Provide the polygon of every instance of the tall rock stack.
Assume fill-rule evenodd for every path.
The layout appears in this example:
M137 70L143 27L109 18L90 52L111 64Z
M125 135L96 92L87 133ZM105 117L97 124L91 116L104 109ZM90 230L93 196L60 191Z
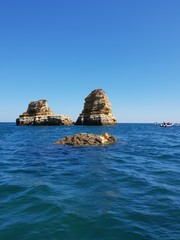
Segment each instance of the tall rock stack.
M102 89L96 89L90 93L85 99L84 108L82 112L79 116L75 124L78 125L114 125L118 122L117 121L115 117L112 113L111 105L108 98L105 93Z
M72 125L73 123L73 122L70 117L69 117L65 115L55 115L51 109L48 106L47 100L41 99L43 100L40 100L29 103L28 107L26 112L25 112L16 119L16 124L19 125Z
M40 100L29 103L27 111L22 114L21 117L25 117L38 116L51 116L55 114L53 112L48 106L47 100L41 99L43 100Z

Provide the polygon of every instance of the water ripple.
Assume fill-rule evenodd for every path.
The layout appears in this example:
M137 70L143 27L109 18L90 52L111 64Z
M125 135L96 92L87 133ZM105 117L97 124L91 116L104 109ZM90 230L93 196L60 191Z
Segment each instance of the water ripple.
M13 124L0 123L0 152L1 156L0 163L1 170L0 177L0 207L1 211L0 218L0 239L4 240L19 239L27 240L64 239L87 239L119 240L123 239L136 240L148 240L155 239L177 240L179 236L180 216L180 186L179 181L180 167L179 163L180 153L180 127L163 129L151 124L119 124L113 127L88 127L84 126L64 127L47 127L17 127ZM117 137L118 141L113 145L102 147L86 147L59 146L52 143L62 137L81 132L91 132L100 134L106 131Z

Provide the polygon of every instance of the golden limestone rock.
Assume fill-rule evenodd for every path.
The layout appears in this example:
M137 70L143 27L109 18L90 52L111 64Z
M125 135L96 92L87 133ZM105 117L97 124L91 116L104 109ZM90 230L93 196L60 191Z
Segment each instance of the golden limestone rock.
M66 137L59 140L54 143L57 144L66 145L81 146L103 146L111 144L115 142L116 142L116 138L110 134L109 133L105 133L100 135L89 133L79 133L81 134L77 134L70 136L66 136Z
M23 114L19 116L21 117L25 117L38 116L48 116L46 115L51 116L55 114L53 112L48 106L47 100L41 99L42 100L34 101L29 103L27 111L23 113Z
M85 99L84 108L82 112L79 116L75 124L78 125L114 125L118 122L117 121L115 117L112 113L111 105L109 100L105 92L101 89L96 89L90 93Z
M16 119L16 124L19 125L69 125L73 125L73 122L70 117L69 117L65 115L55 115L51 109L48 106L47 100L43 99L29 103L28 107L26 112L25 112Z

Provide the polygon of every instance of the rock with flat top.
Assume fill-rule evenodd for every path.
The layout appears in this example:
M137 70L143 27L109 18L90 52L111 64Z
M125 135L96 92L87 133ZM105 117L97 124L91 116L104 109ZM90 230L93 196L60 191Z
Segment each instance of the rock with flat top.
M93 91L85 98L84 108L82 112L79 116L75 124L78 125L114 125L118 122L117 121L115 117L112 113L111 105L109 100L105 92L101 89L97 89Z
M48 106L47 100L41 99L43 100L40 100L29 103L28 107L26 112L25 112L16 119L16 124L19 125L68 125L68 126L73 124L73 122L70 117L69 117L66 115L55 115L51 109Z
M66 145L81 146L102 146L114 143L115 141L116 143L116 138L110 134L108 133L104 133L100 135L85 133L79 133L81 134L76 134L72 136L66 136L66 137L59 140L54 143L57 144Z

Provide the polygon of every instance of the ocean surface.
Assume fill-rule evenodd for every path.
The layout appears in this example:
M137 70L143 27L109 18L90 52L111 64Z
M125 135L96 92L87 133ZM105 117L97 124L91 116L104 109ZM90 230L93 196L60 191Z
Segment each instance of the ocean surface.
M0 123L0 240L77 240L180 240L180 127L176 126L167 128L161 128L157 125L151 124L119 124L113 127L77 126L70 127L54 126L17 126L13 123ZM97 133L109 132L119 139L116 143L108 146L98 147L77 147L56 145L52 144L60 138L80 132Z

